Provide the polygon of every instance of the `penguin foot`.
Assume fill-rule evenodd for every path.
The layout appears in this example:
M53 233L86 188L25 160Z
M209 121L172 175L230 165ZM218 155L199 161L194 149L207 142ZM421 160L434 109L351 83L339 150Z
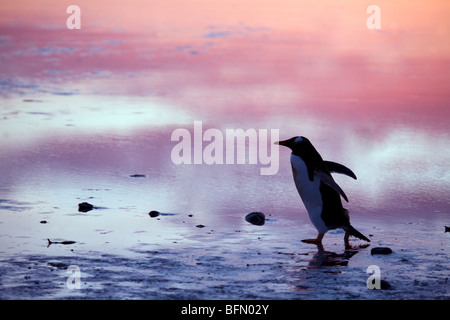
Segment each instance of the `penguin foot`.
M302 242L312 244L321 244L321 239L305 239L301 240Z
M314 244L318 245L322 243L322 240L324 236L324 234L320 233L319 233L316 239L307 239L301 240L302 242L307 243Z

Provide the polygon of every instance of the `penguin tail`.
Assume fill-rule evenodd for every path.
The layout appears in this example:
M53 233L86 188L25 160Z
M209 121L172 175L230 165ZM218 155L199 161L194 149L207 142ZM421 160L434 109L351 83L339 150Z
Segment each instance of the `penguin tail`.
M355 229L353 226L349 225L342 228L349 234L360 239L365 241L370 242L370 240L365 236Z

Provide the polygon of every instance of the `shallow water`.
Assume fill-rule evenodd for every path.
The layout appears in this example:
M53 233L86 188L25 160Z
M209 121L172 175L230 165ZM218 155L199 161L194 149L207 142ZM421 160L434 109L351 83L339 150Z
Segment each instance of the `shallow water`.
M241 224L235 228L210 225L200 229L185 215L162 216L159 221L144 216L133 218L141 222L140 228L129 228L130 219L126 219L127 228L114 229L109 226L103 229L85 228L84 237L77 238L70 233L78 242L72 245L48 245L41 236L25 238L11 237L8 242L29 244L21 248L7 248L16 253L4 255L2 259L2 298L31 299L111 299L228 299L232 298L251 299L448 299L448 273L446 269L448 258L448 236L442 232L440 223L426 223L395 224L370 226L371 220L359 224L359 228L371 235L372 246L389 246L395 252L387 256L370 256L370 248L344 250L342 233L330 232L324 242L324 251L299 241L300 237L313 234L314 230L307 225L290 221L274 219L266 223L264 227ZM381 279L392 285L389 290L369 290L365 284L368 278L367 267L377 265L381 271ZM75 265L81 269L81 289L67 289L68 267ZM83 217L87 224L95 218ZM243 220L237 215L235 221ZM411 239L411 234L415 235L416 239ZM40 231L48 236L49 232ZM31 241L36 244L31 248Z
M345 251L340 231L331 231L325 237L323 250L299 241L304 238L315 237L315 231L308 220L293 183L288 161L289 152L280 149L280 171L274 176L260 176L258 165L174 165L170 160L171 143L168 138L173 128L164 127L153 130L140 130L132 133L86 132L71 132L72 127L55 129L60 134L2 148L2 179L0 208L1 265L1 298L6 299L69 299L308 299L449 299L447 267L449 238L443 227L448 223L448 204L445 192L426 193L447 184L447 180L435 179L425 187L420 187L421 179L399 168L398 178L383 189L384 183L391 182L392 171L375 171L369 165L366 172L353 168L359 177L357 181L336 175L337 180L350 198L348 205L354 226L373 240L369 248ZM368 290L366 284L370 264L380 266L382 277L393 287L389 290ZM68 289L66 282L69 276L66 269L74 264L81 269L81 289ZM254 226L245 221L245 215L253 211L263 211L268 218L264 226ZM395 252L389 256L370 256L370 248L376 246L389 246ZM86 213L78 212L78 203L87 201L97 208ZM367 156L355 151L365 147L354 147L352 162ZM19 126L30 116L25 112L14 120ZM72 245L48 244L47 239L54 241L76 241ZM162 213L158 218L151 218L148 214L153 209ZM433 159L438 165L428 170L443 170L439 159Z
M403 14L400 23L408 32L391 26L379 32L367 33L365 27L345 29L361 19L348 4L334 10L346 12L348 22L329 20L341 33L340 43L329 38L329 28L317 25L309 18L301 23L282 8L272 12L274 19L262 18L271 1L260 3L261 16L219 10L211 15L225 24L208 25L209 15L201 20L171 17L145 34L135 29L145 21L136 17L136 26L127 20L112 28L108 20L86 20L86 28L77 34L58 27L54 10L49 8L47 25L27 25L25 13L12 9L19 16L1 20L0 50L3 63L0 73L0 299L428 299L449 299L448 267L450 233L444 233L444 225L450 225L450 178L448 68L446 33L423 20ZM264 165L258 152L257 164L250 164L248 153L245 164L175 164L170 154L177 143L170 138L175 129L187 129L195 141L194 121L202 121L203 131L215 129L225 135L227 129L278 130L280 140L299 135L307 136L325 159L343 163L356 173L358 180L334 175L351 201L344 206L350 210L352 224L372 240L370 247L345 250L340 230L326 234L323 249L299 241L316 236L292 181L288 149L279 148L279 170L273 175L260 175ZM369 290L366 285L368 266L379 265L382 279L391 284L390 290ZM69 289L67 268L75 264L81 270L81 289ZM265 213L267 220L264 226L254 226L245 221L246 214L256 211ZM371 256L371 247L389 246L395 253L385 256ZM90 202L96 209L85 213L77 211L79 202ZM412 31L418 20L427 39ZM155 219L147 215L152 209L163 213ZM54 242L75 241L71 244L48 244L48 239ZM301 8L319 12L315 4ZM246 23L233 21L234 14L240 16ZM270 149L274 142L269 138L265 145ZM199 12L193 4L190 12ZM353 240L355 247L364 243Z

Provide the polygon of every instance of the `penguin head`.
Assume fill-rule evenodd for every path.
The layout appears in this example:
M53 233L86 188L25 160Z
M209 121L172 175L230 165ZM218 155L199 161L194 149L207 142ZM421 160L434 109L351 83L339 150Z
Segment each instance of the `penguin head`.
M302 149L303 148L307 145L309 145L311 144L309 140L306 138L302 136L296 136L287 140L274 142L276 144L288 147L289 148L293 151Z
M296 136L287 140L275 142L275 144L285 146L291 149L293 154L297 155L303 158L309 157L317 154L319 158L320 156L314 147L308 139L302 136Z

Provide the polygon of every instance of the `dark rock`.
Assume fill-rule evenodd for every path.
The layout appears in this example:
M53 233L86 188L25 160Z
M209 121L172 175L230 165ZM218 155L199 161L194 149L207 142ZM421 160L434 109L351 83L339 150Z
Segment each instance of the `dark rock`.
M86 202L83 202L78 204L78 211L81 212L87 212L93 210L94 206L93 205Z
M204 228L205 226L201 224L195 226L198 228Z
M151 218L158 217L160 214L160 212L156 211L151 211L150 210L149 215Z
M41 224L44 224L49 223L45 220L40 221Z
M53 244L59 244L68 245L76 243L75 241L52 241L49 239L47 239L48 243L48 244L47 248L48 247Z
M445 232L450 232L450 227L449 226L445 226Z
M54 267L60 269L66 269L70 266L64 263L54 262L48 262L48 264L49 266Z
M261 212L253 212L245 216L245 220L251 224L261 226L265 224L265 215Z
M130 175L130 177L137 178L144 178L147 176L143 174L132 174L134 175Z
M372 255L381 254L391 254L392 252L392 250L390 248L386 247L376 247L371 249L371 253Z
M390 283L385 280L380 280L380 286L382 290L388 290L392 289L392 287Z

